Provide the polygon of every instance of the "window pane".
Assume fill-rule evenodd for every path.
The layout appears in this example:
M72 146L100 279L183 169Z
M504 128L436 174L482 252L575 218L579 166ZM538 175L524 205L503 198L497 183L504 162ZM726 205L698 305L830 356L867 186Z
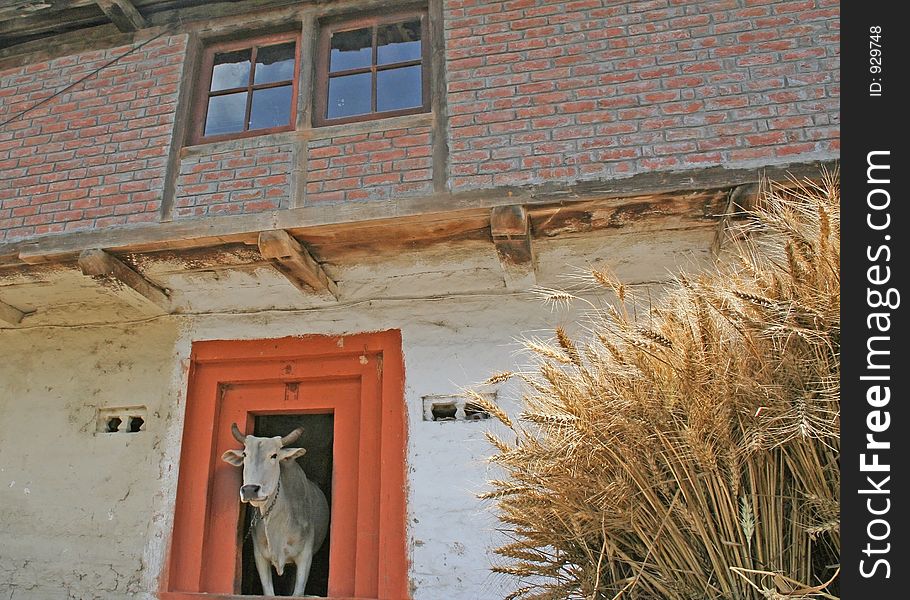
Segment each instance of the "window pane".
M294 42L284 44L259 48L257 52L256 66L254 77L254 84L259 84L293 80L295 61L295 46Z
M372 63L372 28L361 29L334 33L331 41L330 72L336 72L356 68L369 67Z
M217 96L209 98L204 135L208 136L243 131L243 127L246 105L247 92Z
M415 66L386 70L377 72L377 111L388 111L422 106L422 66Z
M211 86L209 90L214 91L248 86L249 81L251 54L251 48L237 51L215 54Z
M421 32L420 21L409 22L380 26L377 33L377 40L378 64L387 64L421 59Z
M260 90L254 90L252 100L249 130L254 130L288 125L290 121L292 94L292 87L290 85Z
M366 73L330 78L329 83L327 116L329 119L364 114L371 112L371 73Z

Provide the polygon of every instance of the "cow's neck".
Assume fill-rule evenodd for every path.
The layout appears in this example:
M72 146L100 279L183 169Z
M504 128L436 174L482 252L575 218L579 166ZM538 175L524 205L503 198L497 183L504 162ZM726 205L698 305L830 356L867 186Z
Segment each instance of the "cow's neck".
M279 478L276 489L270 500L258 506L260 520L264 520L267 519L275 507L281 494L281 478Z
M299 465L289 460L290 464L282 463L280 469L279 481L274 494L270 503L265 504L259 507L260 515L266 538L270 547L274 543L282 543L276 539L271 539L275 535L269 536L270 525L275 525L274 531L287 531L287 522L292 514L290 507L290 499L303 491L292 486L293 478L287 476L287 469L300 469ZM299 497L298 501L303 499Z

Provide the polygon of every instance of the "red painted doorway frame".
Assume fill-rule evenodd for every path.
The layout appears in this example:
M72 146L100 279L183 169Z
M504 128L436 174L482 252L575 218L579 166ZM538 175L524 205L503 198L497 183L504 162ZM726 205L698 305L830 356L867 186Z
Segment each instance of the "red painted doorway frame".
M174 524L159 598L170 600L247 598L234 594L239 547L236 533L239 513L240 470L220 461L222 451L237 445L228 430L231 419L250 430L255 415L324 412L335 413L335 433L329 597L339 600L408 600L405 491L406 420L403 390L404 371L399 330L342 336L310 336L263 340L194 342L192 350ZM263 389L277 385L296 390L297 386L337 387L339 393L314 395L233 393L237 389ZM359 404L345 391L359 385Z

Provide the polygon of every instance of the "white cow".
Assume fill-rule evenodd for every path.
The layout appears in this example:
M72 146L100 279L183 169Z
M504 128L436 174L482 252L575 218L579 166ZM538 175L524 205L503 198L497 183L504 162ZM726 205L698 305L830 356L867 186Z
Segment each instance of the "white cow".
M253 533L253 547L256 566L265 595L275 595L270 566L274 566L279 576L283 574L285 564L293 562L296 566L296 577L293 596L303 596L313 557L325 540L329 523L329 508L325 495L306 475L295 459L306 453L304 448L285 448L300 437L304 428L298 428L285 436L267 438L241 434L236 424L232 424L232 434L244 446L243 450L228 450L222 456L223 460L235 466L243 466L243 484L240 490L240 500L259 509Z

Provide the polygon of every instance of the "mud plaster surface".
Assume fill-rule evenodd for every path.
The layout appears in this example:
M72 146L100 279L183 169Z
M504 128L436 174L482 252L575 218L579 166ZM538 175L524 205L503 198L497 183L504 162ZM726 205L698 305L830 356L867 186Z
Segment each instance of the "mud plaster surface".
M152 598L164 563L174 502L189 354L192 340L265 338L318 333L335 334L401 328L403 336L408 420L408 514L411 573L415 600L494 598L505 588L487 569L496 540L493 517L474 495L482 490L488 471L483 459L488 451L481 433L490 422L438 423L422 421L422 395L453 392L515 365L516 336L545 329L555 316L534 300L483 298L364 307L357 311L324 311L306 315L225 316L193 318L166 317L143 325L0 332L7 359L0 368L3 390L0 403L0 502L11 509L0 514L0 599L9 600ZM144 405L149 412L144 431L134 434L95 433L98 407Z
M153 598L165 561L174 505L190 350L194 340L268 338L312 334L338 334L400 329L403 338L408 429L408 534L413 600L470 600L503 597L512 584L489 572L493 549L501 542L490 507L475 498L492 474L484 460L490 451L482 435L491 422L423 422L422 396L448 394L524 363L516 339L529 335L548 335L554 325L572 325L570 315L550 308L528 294L504 295L501 283L484 281L475 294L459 298L366 300L384 287L429 295L469 287L495 258L459 263L449 260L437 279L434 259L418 264L404 258L368 273L351 267L338 279L366 299L353 305L312 307L306 312L271 311L247 314L173 315L131 325L41 325L25 329L0 329L0 342L5 360L0 363L0 503L8 509L0 514L0 600ZM657 245L632 238L586 247L587 265L609 263L628 281L665 281L670 267L705 259L705 232ZM278 276L260 274L258 286L238 286L232 274L211 279L199 278L184 293L210 297L212 305L235 302L248 309L278 300L267 288L283 284ZM98 408L139 405L147 407L146 430L136 434L100 434L95 432ZM569 250L542 243L539 259L540 278L552 285L563 283ZM114 304L86 305L91 318L118 318ZM516 392L506 386L499 391L507 410ZM259 299L251 307L244 299L247 291ZM474 268L473 279L463 272Z
M152 326L83 330L3 331L0 336L4 357L0 372L0 502L6 510L0 511L0 599L82 599L131 597L143 589L143 551L165 475L159 472L162 433L177 404L171 379L174 345L178 331L174 323L159 323ZM96 434L96 409L112 405L143 405L147 407L147 431L136 434Z

